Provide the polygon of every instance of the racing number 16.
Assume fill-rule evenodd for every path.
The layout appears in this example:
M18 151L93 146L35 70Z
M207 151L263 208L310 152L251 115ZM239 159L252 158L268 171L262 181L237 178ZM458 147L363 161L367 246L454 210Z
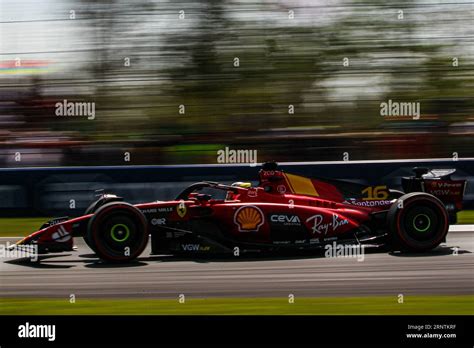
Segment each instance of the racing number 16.
M363 200L384 200L388 198L389 194L388 190L386 186L370 186L366 188L362 191L363 196L364 195L368 195L365 197L363 197Z

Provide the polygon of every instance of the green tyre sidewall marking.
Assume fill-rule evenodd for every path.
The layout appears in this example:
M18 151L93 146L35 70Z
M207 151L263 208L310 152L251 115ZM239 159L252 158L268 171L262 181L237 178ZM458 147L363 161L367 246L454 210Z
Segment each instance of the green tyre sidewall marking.
M417 214L413 219L413 228L418 232L423 233L421 232L426 232L431 226L431 219L425 214ZM424 229L420 229L416 227L415 223L416 219L420 216L424 216L428 221L428 225Z
M128 226L124 224L117 224L113 226L110 232L111 236L112 239L116 242L123 242L127 240L129 238L130 234L130 230ZM118 238L115 234L115 230L120 227L121 227L125 229L125 236L122 238Z

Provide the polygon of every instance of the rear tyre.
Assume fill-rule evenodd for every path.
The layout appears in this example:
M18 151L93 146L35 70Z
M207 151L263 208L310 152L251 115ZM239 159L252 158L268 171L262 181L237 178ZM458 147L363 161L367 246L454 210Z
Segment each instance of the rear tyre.
M146 246L148 241L148 232L146 219L140 210L125 202L112 202L100 207L90 221L88 226L87 237L95 248L95 252L100 258L109 262L128 262L136 258L142 253Z
M397 249L420 252L430 250L438 246L445 238L449 228L449 220L447 212L443 204L438 198L426 193L415 192L403 195L392 204L387 216L389 228L392 236L392 248Z

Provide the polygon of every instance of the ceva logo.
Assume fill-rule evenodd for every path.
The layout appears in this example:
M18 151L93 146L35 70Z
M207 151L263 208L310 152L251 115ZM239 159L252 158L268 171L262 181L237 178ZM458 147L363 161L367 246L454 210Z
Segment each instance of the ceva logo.
M281 223L287 225L299 225L302 223L301 222L298 216L294 215L291 215L282 214L278 215L271 215L270 220L275 223Z

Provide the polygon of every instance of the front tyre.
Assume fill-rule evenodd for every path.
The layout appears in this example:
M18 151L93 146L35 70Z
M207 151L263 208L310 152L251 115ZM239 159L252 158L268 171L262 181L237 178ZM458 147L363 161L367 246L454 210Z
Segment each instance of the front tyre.
M109 262L128 262L136 258L142 253L146 246L148 241L148 233L146 217L135 207L125 202L112 202L100 207L90 221L88 227L87 238L92 242L95 247L95 251L100 258Z
M398 249L421 252L433 249L445 240L449 227L449 220L447 212L443 204L438 198L426 193L415 192L413 193L405 194L392 204L387 216L389 228L392 236L392 240L393 248Z
M108 195L104 195L95 201L91 203L84 213L83 215L85 215L94 214L99 208L107 203L118 201L122 201L122 198L115 195L110 195L109 193ZM88 247L96 253L97 253L95 245L94 246L93 242L89 237L87 232L83 237L84 240Z

